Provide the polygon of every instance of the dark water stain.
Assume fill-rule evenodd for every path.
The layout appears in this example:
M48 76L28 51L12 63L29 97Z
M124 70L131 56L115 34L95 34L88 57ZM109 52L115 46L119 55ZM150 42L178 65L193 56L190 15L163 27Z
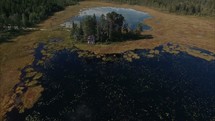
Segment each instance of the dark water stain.
M15 109L7 115L9 121L38 120L43 121L51 121L55 120L64 121L142 121L172 120L181 121L187 120L192 121L203 121L212 120L215 115L215 73L215 61L208 61L190 56L182 52L177 55L162 53L159 55L152 58L145 57L143 53L147 53L147 50L136 50L135 52L142 56L140 58L131 62L125 61L122 54L106 55L109 57L113 57L117 61L105 62L94 57L88 58L83 57L79 58L77 51L72 51L63 50L55 53L54 57L45 62L45 67L40 67L44 75L40 82L45 89L42 96L32 109L26 110L24 113L20 114ZM40 58L40 54L36 57ZM160 47L155 49L162 49Z

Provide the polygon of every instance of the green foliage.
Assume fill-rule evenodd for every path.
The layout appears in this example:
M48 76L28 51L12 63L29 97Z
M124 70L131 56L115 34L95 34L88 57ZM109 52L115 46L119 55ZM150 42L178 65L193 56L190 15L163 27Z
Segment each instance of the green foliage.
M142 5L151 7L156 8L158 8L162 10L166 10L170 12L181 14L189 15L193 15L210 16L215 16L215 0L111 0L113 2L125 3L132 4ZM104 0L102 1L107 1L109 2L110 0Z
M108 13L106 17L107 17L107 20L109 24L109 38L110 40L119 39L119 37L121 34L122 27L124 22L124 17L120 14L115 13L117 12L110 12L112 13Z
M93 16L86 16L84 20L83 21L83 25L84 39L88 39L86 38L91 35L95 35L96 33L96 18Z
M123 16L122 15L115 12L110 12L112 13L107 13L107 15L102 15L97 19L95 15L91 16L87 16L81 21L79 26L76 24L74 22L71 31L71 37L72 37L76 40L83 41L87 41L88 39L88 37L92 36L96 37L94 41L99 42L106 42L121 41L129 39L139 39L141 35L142 28L142 24L138 24L138 26L137 30L129 30L128 25L129 24L126 24ZM83 29L82 27L83 24Z
M0 0L0 30L6 29L9 27L16 27L16 29L19 29L23 27L31 26L37 23L46 18L54 12L62 10L65 6L77 3L80 0Z
M84 36L84 32L83 29L82 24L81 22L79 28L78 25L74 23L73 23L72 27L73 26L71 30L71 38L72 36L74 40L76 41L80 40L78 41L82 41Z

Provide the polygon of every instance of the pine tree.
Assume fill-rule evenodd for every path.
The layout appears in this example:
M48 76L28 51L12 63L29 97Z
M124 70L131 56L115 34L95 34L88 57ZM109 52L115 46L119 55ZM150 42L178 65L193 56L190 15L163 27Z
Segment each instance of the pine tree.
M95 35L95 29L96 29L94 24L94 20L92 16L86 16L83 21L83 27L84 35L84 39L87 40L87 37L91 35Z
M27 19L24 13L22 13L22 26L25 27L27 26Z

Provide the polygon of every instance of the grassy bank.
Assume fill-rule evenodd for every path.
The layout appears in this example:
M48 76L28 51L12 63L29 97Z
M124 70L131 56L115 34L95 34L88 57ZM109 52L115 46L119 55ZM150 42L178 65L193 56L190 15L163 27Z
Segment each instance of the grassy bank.
M12 90L15 84L20 81L20 70L25 66L32 63L34 58L33 54L35 48L39 42L45 42L48 38L59 37L63 38L65 41L65 43L71 43L72 47L72 41L68 39L69 37L69 32L64 30L56 29L58 25L62 23L66 20L72 16L77 15L80 10L84 8L89 8L93 7L106 6L130 8L146 12L147 12L154 17L146 21L147 24L151 26L153 30L144 32L144 34L153 36L153 39L147 39L115 43L105 45L101 44L93 45L89 45L81 43L74 43L80 49L93 51L95 53L105 54L108 53L118 53L136 49L151 49L160 45L166 43L170 42L189 47L196 47L204 49L209 51L215 53L215 24L214 22L215 18L206 18L190 16L182 16L171 14L163 13L146 7L140 6L135 5L135 6L125 4L121 5L117 4L91 1L86 1L79 4L80 5L71 6L67 7L64 11L58 12L41 23L37 25L38 31L33 31L10 40L10 42L6 42L0 43L0 120L8 108L8 104L11 104L11 96L13 92Z

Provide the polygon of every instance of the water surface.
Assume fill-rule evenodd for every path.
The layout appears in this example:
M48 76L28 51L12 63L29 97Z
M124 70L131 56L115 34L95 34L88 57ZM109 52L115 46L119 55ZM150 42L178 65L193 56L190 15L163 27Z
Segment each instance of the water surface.
M67 27L72 27L72 22L77 23L79 23L82 19L88 15L96 15L96 17L100 17L102 14L106 15L107 13L114 12L112 11L119 13L117 14L122 14L125 18L126 23L128 23L128 24L131 29L135 29L136 27L139 23L143 23L144 20L151 17L148 13L134 10L134 9L123 8L107 7L95 7L97 8L92 8L81 11L78 16L73 17L63 24L61 25ZM149 30L150 28L149 26L145 25L144 24L143 30Z
M75 51L62 50L55 53L54 57L45 62L45 66L40 68L44 75L40 82L45 89L42 96L32 109L30 109L21 114L14 110L7 115L9 121L37 120L42 121L106 121L139 121L170 120L183 121L187 120L192 121L208 121L213 119L215 115L214 105L215 107L215 74L215 61L211 61L209 62L199 58L194 57L182 52L176 55L163 52L156 56L151 58L144 56L150 51L146 50L135 50L134 52L140 55L140 59L134 60L130 63L123 58L123 54L116 54L106 55L106 58L110 58L111 61L104 61L101 59L93 57L78 57L79 50ZM158 51L163 47L159 47Z

